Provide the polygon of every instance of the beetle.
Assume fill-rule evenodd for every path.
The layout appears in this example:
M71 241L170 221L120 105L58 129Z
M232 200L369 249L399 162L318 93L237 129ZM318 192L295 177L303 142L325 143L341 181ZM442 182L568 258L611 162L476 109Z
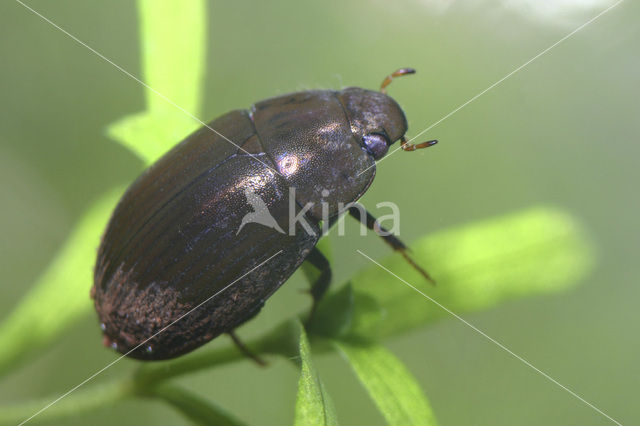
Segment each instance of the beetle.
M151 166L128 188L113 212L99 247L91 294L103 333L103 343L135 359L158 360L176 357L195 349L223 333L228 333L243 349L233 330L257 314L266 301L306 259L322 272L311 288L314 309L332 280L329 262L315 246L321 235L322 205L328 206L329 224L346 211L376 231L382 230L372 215L352 205L369 187L375 175L375 162L386 154L391 144L399 140L403 149L409 151L432 146L437 140L413 145L406 140L407 122L402 109L386 92L386 86L396 77L414 73L414 69L404 68L386 76L378 92L352 87L337 91L321 90L293 93L257 102L248 110L231 111L195 131ZM269 226L242 221L257 208L248 195L257 195L275 221ZM383 235L384 240L430 279L427 273L408 256L406 246L393 235ZM285 232L292 215L302 219ZM295 188L295 200L287 199Z

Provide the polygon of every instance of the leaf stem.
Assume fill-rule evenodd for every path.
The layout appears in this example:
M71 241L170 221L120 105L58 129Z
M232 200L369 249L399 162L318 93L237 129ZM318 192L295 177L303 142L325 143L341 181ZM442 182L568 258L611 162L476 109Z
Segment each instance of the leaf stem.
M35 421L50 420L85 412L116 402L134 394L136 390L131 379L121 379L109 383L93 386L82 391L72 393L49 407L32 419ZM16 424L25 421L52 402L52 398L45 398L21 403L15 403L8 406L0 407L0 425L9 424Z
M233 346L228 346L211 351L200 351L190 355L165 362L142 365L135 374L135 381L138 387L148 388L159 382L165 381L178 376L216 366L247 359L245 355L237 348ZM268 354L275 354L287 357L297 357L297 339L298 333L295 320L288 320L261 337L248 342L247 347L254 353L263 355Z
M242 426L244 424L212 402L205 399L181 387L171 384L165 384L154 387L145 396L156 398L166 402L190 420L199 425L208 425L213 424L221 426Z

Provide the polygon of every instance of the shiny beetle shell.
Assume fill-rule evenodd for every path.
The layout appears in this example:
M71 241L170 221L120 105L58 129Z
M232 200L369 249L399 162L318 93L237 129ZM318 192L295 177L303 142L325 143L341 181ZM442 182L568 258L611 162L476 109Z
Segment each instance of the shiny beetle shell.
M172 358L191 351L223 333L229 332L258 313L265 302L298 268L319 240L320 202L335 206L356 201L367 189L375 176L375 161L387 152L380 140L390 144L403 137L407 129L406 119L399 105L386 94L358 88L348 88L341 91L308 91L290 94L258 102L249 110L232 111L207 124L220 134L205 127L195 131L148 169L129 187L114 211L99 249L92 295L103 331L105 344L135 358L153 360ZM245 196L245 188L250 188L266 202L269 211L284 231L289 229L289 190L294 187L298 210L309 202L315 204L304 214L315 235L297 226L295 232L280 233L259 224L248 224L236 235L244 216L253 211ZM251 270L280 251L278 255L257 269Z

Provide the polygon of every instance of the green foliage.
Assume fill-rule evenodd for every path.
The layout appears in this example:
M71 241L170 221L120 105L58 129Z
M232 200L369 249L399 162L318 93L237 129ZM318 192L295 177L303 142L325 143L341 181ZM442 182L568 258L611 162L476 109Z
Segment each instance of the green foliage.
M174 0L166 1L138 0L140 22L141 45L145 47L142 59L143 80L148 86L145 91L146 111L125 117L109 127L108 131L109 135L134 152L149 166L177 142L200 125L197 119L201 104L201 86L204 74L205 55L206 11L205 2L201 0L191 0L187 2ZM181 34L171 30L177 28Z
M437 318L449 315L445 310L421 296L399 279L405 280L445 307L457 313L485 309L510 299L565 290L575 285L585 276L592 262L592 253L579 227L570 216L552 208L538 207L532 209L441 232L418 241L413 247L412 255L426 265L437 282L436 287L429 284L399 256L393 256L382 264L390 273L379 267L368 268L352 278L356 313L350 332L364 336L382 338L408 330Z
M336 425L338 424L333 404L312 362L310 346L304 329L300 323L300 353L301 373L298 385L298 391L295 412L295 425Z
M0 325L0 340L4 346L0 354L0 374L6 373L18 363L24 362L38 350L53 340L82 315L90 311L92 306L89 293L93 279L93 268L96 250L105 225L123 190L116 189L99 198L79 222L55 258L16 308Z
M353 368L358 378L368 392L389 425L416 425L433 426L437 423L425 396L420 387L411 374L395 356L383 347L376 343L359 343L344 341L336 341L335 344Z
M297 319L289 320L248 344L255 353L276 355L290 360L299 353L302 368L296 408L296 422L315 416L326 416L327 424L334 420L326 392L311 361L310 353L327 351L337 347L355 371L358 378L390 424L412 423L435 424L435 418L423 393L402 363L378 343L380 339L431 323L448 313L406 285L400 278L415 284L436 301L456 313L489 308L508 300L564 290L576 284L592 264L592 255L581 231L568 216L549 209L536 209L473 225L421 239L412 247L414 255L431 259L430 268L439 281L435 288L423 281L411 266L394 255L381 263L392 275L374 263L322 301L312 321L305 325L311 339L310 347ZM197 422L210 412L234 421L218 408L179 388L164 388L167 381L175 377L243 359L244 355L233 346L211 351L203 350L163 363L143 364L133 378L133 386L128 386L130 379L126 378L107 387L127 391L111 392L103 399L105 404L124 397L139 396L160 398L182 411L193 411ZM88 386L78 390L39 416L44 419L73 413L72 407L77 406L79 411L99 406L101 392ZM21 420L34 412L36 407L46 405L43 400L0 409L0 424ZM446 257L433 255L439 244L448 249ZM23 314L21 321L27 323L32 314ZM492 242L484 248L475 240ZM309 313L303 312L299 318L307 318Z
M339 349L389 424L437 424L423 390L404 365L381 345L382 339L426 325L448 314L443 307L457 313L487 309L512 299L566 290L580 281L592 263L593 257L581 230L570 216L552 208L540 207L447 231L418 240L412 247L412 256L426 266L439 283L434 288L399 256L395 255L378 265L372 264L324 300L312 321L302 327L297 317L289 320L248 344L255 353L299 359L300 375L295 413L295 424L337 424L336 414L310 354ZM95 252L100 236L122 190L118 189L101 197L79 222L58 255L25 298L0 326L0 372L5 372L52 341L91 308L89 296ZM152 3L148 0L140 0L141 29L144 81L187 111L197 113L204 60L204 3L199 0ZM239 424L237 420L210 402L169 382L174 377L244 359L234 346L211 351L203 350L171 361L142 365L134 375L100 386L85 385L62 399L33 420L45 420L72 414L131 397L155 398L168 403L196 423ZM197 124L154 92L147 91L147 109L142 113L126 118L111 126L108 132L149 164ZM10 424L28 418L55 398L0 407L0 424ZM181 38L165 28L181 28ZM305 272L312 278L316 272L306 266ZM325 254L330 250L323 240Z

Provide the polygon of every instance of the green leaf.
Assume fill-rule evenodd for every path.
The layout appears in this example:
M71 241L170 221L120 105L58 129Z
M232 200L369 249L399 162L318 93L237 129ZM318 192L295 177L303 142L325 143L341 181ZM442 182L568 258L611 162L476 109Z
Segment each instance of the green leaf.
M146 111L128 116L113 124L108 129L109 135L137 154L147 165L151 164L175 144L201 124L190 115L198 116L201 103L202 84L205 67L206 21L206 9L204 0L170 0L164 1L138 0L140 20L140 35L143 77L141 78L149 87L145 89Z
M300 348L301 374L298 385L298 390L295 411L295 425L338 425L333 404L323 385L313 364L311 358L310 347L304 329L300 323Z
M0 325L0 340L2 347L0 354L0 373L4 373L13 365L26 360L26 356L33 354L52 340L74 321L91 310L92 304L89 294L93 281L93 269L101 235L112 211L122 193L122 188L110 192L98 200L86 213L76 226L55 258L14 310Z
M426 397L417 382L401 362L391 353L381 346L374 343L363 344L344 341L335 341L334 344L347 359L362 384L368 392L389 425L422 425L429 426L437 424Z
M196 424L201 425L234 426L244 425L244 424L216 405L185 389L174 385L163 385L151 389L147 395L156 397L168 403Z
M592 251L582 231L572 217L555 209L540 207L446 231L418 240L412 247L412 257L427 269L437 282L437 286L431 285L400 256L395 255L381 263L384 267L456 313L486 309L507 300L539 294L548 294L568 289L576 284L587 274L593 263ZM380 338L402 332L449 314L379 266L374 264L352 279L355 295L352 333L369 338Z
M93 281L92 272L99 240L112 210L123 191L118 189L99 200L80 221L52 263L17 307L0 326L0 340L4 347L0 354L0 374L23 357L28 351L32 353L53 339L79 316L90 310L91 302L88 295ZM183 108L196 113L199 106L204 66L206 15L204 0L153 2L149 0L139 0L143 60L144 81ZM146 90L147 112L122 120L111 127L109 132L149 163L153 161L193 129L198 123L152 91Z

